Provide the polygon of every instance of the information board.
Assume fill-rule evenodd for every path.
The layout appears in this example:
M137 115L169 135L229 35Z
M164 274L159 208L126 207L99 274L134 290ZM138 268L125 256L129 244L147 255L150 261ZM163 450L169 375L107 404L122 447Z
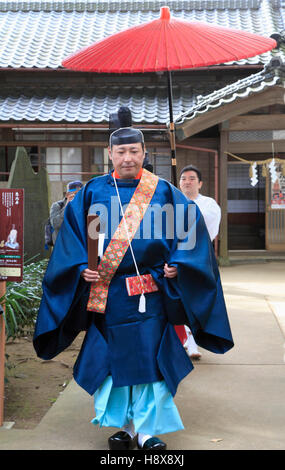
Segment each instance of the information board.
M24 242L23 232L24 222L24 189L0 189L0 280L21 282L23 275L23 264Z

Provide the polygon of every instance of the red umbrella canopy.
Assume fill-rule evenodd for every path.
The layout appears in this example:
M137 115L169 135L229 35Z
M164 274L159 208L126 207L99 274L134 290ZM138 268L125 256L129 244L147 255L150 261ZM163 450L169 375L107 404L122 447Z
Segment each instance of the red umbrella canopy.
M207 24L199 22L188 22L171 18L169 8L162 6L160 18L150 22L124 30L85 48L65 59L61 65L72 70L106 73L138 73L175 70L201 67L233 61L255 56L275 48L277 44L275 40L247 32Z

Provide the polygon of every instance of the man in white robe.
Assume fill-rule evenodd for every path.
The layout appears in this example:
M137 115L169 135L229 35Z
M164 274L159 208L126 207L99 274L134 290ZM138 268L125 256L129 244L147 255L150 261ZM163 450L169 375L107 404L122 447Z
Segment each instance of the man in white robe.
M203 195L199 192L201 189L203 184L202 177L200 170L192 165L190 165L183 168L180 175L180 189L187 198L195 202L198 206L204 218L206 226L208 230L211 241L215 239L218 234L221 217L221 211L220 207L214 199ZM184 344L186 350L191 359L200 359L201 355L189 328L185 326L187 338Z

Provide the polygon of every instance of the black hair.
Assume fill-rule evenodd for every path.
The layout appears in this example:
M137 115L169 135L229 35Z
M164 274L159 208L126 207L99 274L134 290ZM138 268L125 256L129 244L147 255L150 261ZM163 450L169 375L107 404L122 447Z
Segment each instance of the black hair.
M149 159L149 155L147 151L145 153L145 157L143 163L143 168L144 168L152 173L153 173L153 166L150 162Z
M201 172L198 168L193 165L189 165L185 167L181 170L180 175L180 179L183 174L184 173L188 171L192 171L196 172L197 176L199 180L199 182L202 181L202 176Z

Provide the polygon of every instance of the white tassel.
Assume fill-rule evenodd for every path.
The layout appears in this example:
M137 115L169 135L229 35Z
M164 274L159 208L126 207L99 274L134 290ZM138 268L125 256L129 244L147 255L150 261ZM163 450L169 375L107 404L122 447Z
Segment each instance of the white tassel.
M141 313L145 313L146 309L146 300L144 294L142 293L140 297L139 303L139 307L138 311Z

